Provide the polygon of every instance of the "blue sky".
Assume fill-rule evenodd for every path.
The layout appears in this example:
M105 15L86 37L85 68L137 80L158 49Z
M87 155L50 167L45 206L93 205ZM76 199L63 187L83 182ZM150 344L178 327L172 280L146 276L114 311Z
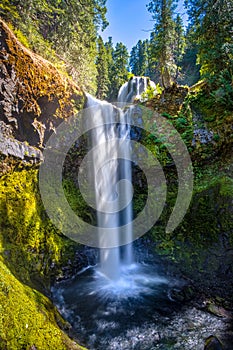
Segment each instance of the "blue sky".
M143 40L149 38L150 32L153 28L153 21L151 15L147 10L146 6L150 0L108 0L106 5L108 9L107 16L107 20L109 21L109 25L105 31L101 34L104 40L107 41L109 36L112 36L114 45L117 42L123 42L127 47L130 52L132 48L137 43L139 39ZM183 1L179 0L178 6L176 11L182 14L184 10L182 5ZM184 23L188 17L185 14L183 17Z

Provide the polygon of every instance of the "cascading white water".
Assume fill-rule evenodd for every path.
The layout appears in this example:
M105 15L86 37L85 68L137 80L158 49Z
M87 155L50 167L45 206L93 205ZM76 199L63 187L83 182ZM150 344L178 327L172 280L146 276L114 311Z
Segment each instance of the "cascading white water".
M101 151L94 151L93 161L94 181L98 227L105 228L118 228L122 225L128 224L127 241L132 241L133 234L132 218L133 214L132 207L132 186L127 186L124 196L125 203L128 203L123 210L119 210L118 185L119 181L124 180L132 183L132 172L130 158L131 149L130 142L130 124L132 112L132 108L127 109L124 113L122 109L117 108L109 103L100 101L87 94L88 101L87 106L91 107L92 118L100 120L102 125L92 130L91 143L92 150L96 146L102 144ZM100 235L100 246L111 246L115 248L100 248L100 271L108 278L112 280L118 280L120 277L122 265L130 266L133 262L132 244L123 247L119 247L120 243L117 235L105 236ZM147 78L135 77L121 87L118 96L118 104L122 107L129 103L133 102L134 98L139 96L147 89ZM108 207L115 202L115 209L111 212L107 212ZM116 113L120 122L116 125Z
M149 86L155 90L153 91L156 91L156 87L155 83L151 81L146 77L139 77L135 76L130 79L130 81L123 84L119 91L118 96L118 101L119 105L122 106L120 104L131 103L133 102L135 98L140 99L142 93L146 91L148 86Z
M132 142L141 138L140 131L141 122L135 123L142 115L138 105L125 102L124 98L131 93L130 102L133 98L131 89L134 85L134 96L143 92L142 84L145 90L148 83L148 79L136 77L120 89L119 99L124 109L120 109L106 102L102 102L87 94L88 108L83 116L85 130L91 130L89 139L91 151L87 153L91 156L86 159L87 168L82 168L81 172L90 168L89 182L82 182L91 186L86 198L91 198L90 204L97 209L97 214L100 254L100 266L89 266L74 277L71 281L57 284L52 293L56 304L64 318L72 325L72 329L87 348L104 350L121 349L150 349L160 343L160 338L154 332L162 315L162 328L169 318L172 314L171 323L173 325L174 303L170 297L172 289L178 285L160 274L162 271L160 262L146 246L142 251L141 242L139 249L134 249L138 262L134 264L134 255L132 249L132 244L121 246L127 242L132 242L133 236L132 187L125 184L132 183L131 159L139 162L140 156ZM139 159L130 156L133 152L132 146ZM125 239L122 239L122 229L125 225L128 229L123 231ZM90 196L94 192L95 196Z

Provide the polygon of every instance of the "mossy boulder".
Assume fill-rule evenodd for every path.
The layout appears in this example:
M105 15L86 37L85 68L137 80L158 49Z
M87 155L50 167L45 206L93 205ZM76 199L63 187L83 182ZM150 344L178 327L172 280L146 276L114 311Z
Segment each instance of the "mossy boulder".
M30 350L34 349L39 350L51 349L64 350L80 350L85 348L80 347L76 342L71 340L57 325L58 320L62 323L64 328L69 329L69 325L64 322L52 304L50 300L36 290L31 288L20 282L15 277L4 264L0 260L0 349L19 350L24 349Z
M65 331L70 331L50 301L41 292L48 295L51 282L55 279L61 279L64 275L72 260L77 264L71 268L75 274L75 268L80 269L89 263L82 255L77 254L79 247L67 238L52 225L47 216L40 198L38 186L38 170L34 165L26 168L24 164L19 165L0 178L0 280L0 306L1 310L0 333L0 349L18 350L23 349L79 349L78 345L71 341L58 326L57 321Z
M47 216L41 200L38 185L38 169L33 166L27 169L19 167L13 171L1 177L0 182L0 222L1 232L0 237L2 245L1 251L4 261L15 275L23 282L42 290L48 289L51 281L57 276L62 275L62 266L66 265L70 259L74 258L75 253L78 249L78 245L63 236L61 232L55 227L52 224Z
M190 88L179 86L175 84L168 89L164 89L162 93L157 95L145 103L146 107L159 113L170 121L179 132L189 151L193 162L197 164L208 162L220 156L227 156L232 153L233 135L233 112L230 106L225 106L213 100L213 96L209 90L208 85L205 81L201 81Z

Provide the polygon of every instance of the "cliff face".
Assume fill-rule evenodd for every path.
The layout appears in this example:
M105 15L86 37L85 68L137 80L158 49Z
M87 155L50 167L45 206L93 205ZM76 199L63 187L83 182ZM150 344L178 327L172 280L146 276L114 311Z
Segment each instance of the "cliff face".
M49 349L81 349L78 345L73 341L59 328L57 323L64 329L69 330L70 326L63 321L50 301L36 289L47 295L52 278L59 275L63 277L63 267L75 256L78 246L63 236L50 222L43 207L38 186L38 166L43 157L42 152L47 139L60 123L82 108L85 100L82 90L47 61L23 47L6 24L0 20L0 175L0 307L1 311L0 328L0 349L16 350L21 349L36 349L40 350ZM76 256L77 264L81 264L80 259Z
M233 148L233 134L232 130L233 120L233 112L231 107L220 103L217 99L213 102L213 96L208 86L203 80L190 88L178 86L175 84L169 88L165 89L162 93L157 95L144 104L149 108L159 113L169 120L179 132L185 143L194 162L200 163L218 160L224 155L228 158L231 156Z
M183 220L174 232L165 235L164 228L175 205L176 191L179 186L179 179L176 173L174 164L167 169L168 187L167 204L158 224L150 231L160 254L165 254L177 264L184 275L189 276L199 289L207 295L224 297L232 302L233 280L232 258L233 246L233 224L232 220L233 210L233 179L232 175L233 165L232 151L233 147L233 135L232 131L233 119L233 113L228 106L223 107L220 103L210 104L210 97L211 93L203 81L190 89L174 86L150 100L146 103L147 107L160 113L173 124L180 134L188 149L193 164L194 184L190 206ZM162 145L159 150L162 155ZM150 138L147 143L150 147Z
M80 88L73 83L68 77L63 75L50 63L22 46L12 32L3 21L0 21L0 58L1 62L0 79L0 128L1 132L0 145L0 151L6 155L12 155L24 159L40 159L42 155L40 151L48 138L55 129L62 121L78 111L83 106L84 100L84 95Z

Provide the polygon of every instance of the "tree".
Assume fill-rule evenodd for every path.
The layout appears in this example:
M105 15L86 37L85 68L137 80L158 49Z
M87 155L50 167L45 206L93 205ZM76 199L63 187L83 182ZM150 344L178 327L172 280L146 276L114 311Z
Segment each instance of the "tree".
M194 0L185 0L193 31L193 40L196 44L198 52L197 57L201 68L200 69L201 77L207 81L212 91L212 94L218 102L223 103L229 107L233 108L233 34L232 30L233 4L231 0Z
M201 67L201 76L210 78L217 74L225 68L229 68L232 63L233 55L233 36L232 29L233 3L228 0L206 0L208 1L200 0L196 1L192 0L186 0L185 3L188 8L188 12L193 29L193 39L197 43L198 51L198 57Z
M152 14L152 17L155 22L154 27L155 34L152 38L151 44L153 48L152 47L152 51L158 63L158 67L160 72L161 82L163 87L169 87L172 83L172 75L174 72L175 68L173 51L174 33L174 22L173 17L175 6L175 0L152 0L147 7L149 12Z
M112 37L109 37L107 42L105 44L106 52L107 56L108 68L108 90L107 99L110 100L111 100L112 89L113 75L114 62L113 59L114 48L113 45Z
M2 17L9 21L9 16L15 28L24 34L28 41L30 48L47 58L57 63L57 56L64 61L66 69L83 88L91 93L95 93L96 87L96 79L97 71L95 63L97 52L96 42L98 37L97 33L99 29L103 29L108 25L105 17L106 11L106 0L26 0L22 1L14 0L3 0L3 6L0 6L0 10Z
M194 40L193 42L193 30L191 26L188 26L188 27L185 34L185 48L181 63L180 64L181 70L181 74L179 74L177 79L178 83L185 85L191 86L196 83L197 83L200 78L200 66L197 62L197 46L195 42Z
M130 55L130 59L129 63L131 70L131 72L135 75L140 76L144 76L148 75L148 71L149 61L148 63L149 58L148 53L149 41L147 40L141 41L143 40L139 40L136 46L133 47L131 52Z
M186 43L185 41L185 37L183 23L181 16L180 17L179 13L175 19L175 32L174 51L174 59L176 67L175 79L177 82L178 77L180 73L182 61L184 55Z
M137 45L133 47L130 53L129 65L132 73L135 75L138 75L139 69L139 65L138 50Z
M112 52L113 64L111 73L109 77L111 86L111 90L109 92L109 99L114 101L117 97L119 89L128 79L128 75L129 71L128 63L129 55L126 47L123 43L119 42L121 43L117 43L115 48Z
M97 98L101 99L105 99L108 94L109 86L109 68L108 55L107 50L101 37L100 35L97 42L98 48L98 54L96 62L97 72Z

